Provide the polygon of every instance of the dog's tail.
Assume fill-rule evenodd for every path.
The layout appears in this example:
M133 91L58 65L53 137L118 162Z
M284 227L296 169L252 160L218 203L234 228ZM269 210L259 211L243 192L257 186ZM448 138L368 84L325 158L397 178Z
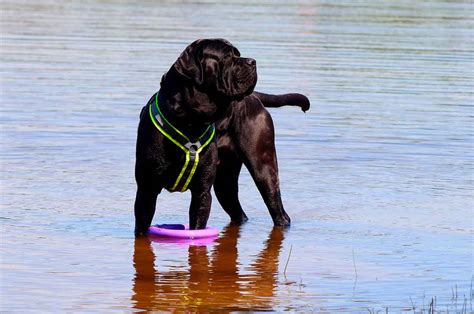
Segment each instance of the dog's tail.
M258 97L265 107L273 107L292 106L296 106L301 108L304 113L310 108L310 104L309 100L306 96L296 93L283 94L279 95L274 95L262 93L254 91L253 94Z

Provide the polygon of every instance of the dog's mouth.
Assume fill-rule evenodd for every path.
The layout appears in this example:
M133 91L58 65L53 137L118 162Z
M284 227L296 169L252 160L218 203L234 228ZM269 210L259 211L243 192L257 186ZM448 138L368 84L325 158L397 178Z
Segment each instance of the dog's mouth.
M235 79L235 84L236 86L235 91L236 91L235 95L238 96L243 96L248 95L252 92L256 85L257 81L257 75L256 70L257 69L253 68L243 72L237 73Z
M254 80L255 80L256 74L256 70L255 68L251 68L244 71L242 71L236 74L236 79L237 83L241 84L245 84Z
M245 95L248 95L252 93L256 85L257 81L257 75L256 70L255 72L249 80L250 83L245 93Z

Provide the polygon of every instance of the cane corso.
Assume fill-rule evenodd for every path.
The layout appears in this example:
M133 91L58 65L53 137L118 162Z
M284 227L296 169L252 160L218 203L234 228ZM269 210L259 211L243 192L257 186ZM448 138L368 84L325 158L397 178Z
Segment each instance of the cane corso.
M146 234L154 215L157 196L164 188L171 192L190 190L192 196L189 212L189 225L191 229L205 229L210 212L212 184L219 203L234 222L241 223L247 220L238 198L238 178L243 163L247 167L261 194L275 225L288 226L291 220L283 208L280 193L277 161L274 139L274 127L270 114L264 107L278 107L286 105L298 106L304 111L309 110L309 101L305 96L298 94L270 95L253 91L257 81L256 60L241 57L239 50L224 39L202 39L194 42L185 49L161 80L161 87L142 110L138 130L135 174L138 188L135 203L135 235Z

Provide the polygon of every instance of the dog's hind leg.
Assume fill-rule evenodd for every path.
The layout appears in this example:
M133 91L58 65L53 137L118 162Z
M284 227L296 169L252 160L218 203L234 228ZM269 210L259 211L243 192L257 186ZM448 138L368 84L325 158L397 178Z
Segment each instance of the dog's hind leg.
M282 204L281 195L279 185L278 171L276 159L276 154L273 160L257 158L247 158L245 164L253 178L256 185L269 211L275 226L289 226L291 221Z
M269 113L261 106L254 104L253 106L249 105L247 111L249 114L247 119L242 119L240 129L247 131L241 133L238 141L239 147L245 165L248 169L253 178L268 209L275 225L280 226L286 226L290 225L290 218L284 209L281 199L279 183L278 168L274 139L274 129L273 122Z
M238 179L242 165L242 161L236 156L232 154L226 154L219 150L220 158L220 162L217 171L216 178L214 184L214 190L217 198L220 204L230 217L232 222L240 224L248 220L246 215L241 206L238 196Z

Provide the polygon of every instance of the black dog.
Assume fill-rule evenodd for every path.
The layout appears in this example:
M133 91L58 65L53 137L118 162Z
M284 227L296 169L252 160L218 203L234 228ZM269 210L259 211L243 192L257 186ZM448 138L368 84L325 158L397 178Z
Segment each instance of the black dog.
M233 221L241 223L247 220L238 198L238 178L243 162L249 170L268 208L275 225L288 226L291 220L283 208L280 195L277 161L274 142L274 127L269 113L264 107L277 107L285 105L300 106L304 112L309 108L309 100L301 94L269 95L252 91L257 83L256 60L249 58L241 58L238 50L224 39L203 39L194 42L186 48L162 79L160 91L154 95L142 110L138 131L135 174L138 187L135 204L135 235L146 234L154 215L157 196L163 188L172 191L191 190L192 198L189 213L190 229L205 229L211 206L211 187L213 183L217 199Z

